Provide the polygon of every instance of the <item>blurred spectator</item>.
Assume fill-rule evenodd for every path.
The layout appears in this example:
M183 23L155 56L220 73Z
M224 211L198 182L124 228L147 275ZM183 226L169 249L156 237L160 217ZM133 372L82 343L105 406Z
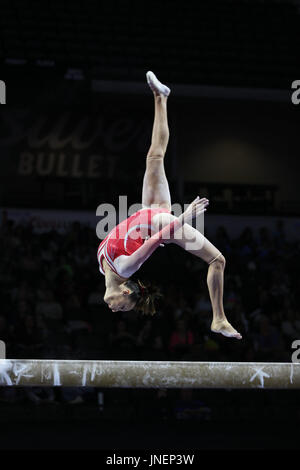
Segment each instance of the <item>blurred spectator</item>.
M12 336L6 317L2 315L0 315L0 340L5 342L6 346L6 348L12 339Z
M277 354L282 348L282 339L279 332L276 327L270 325L269 319L267 317L263 317L260 321L258 334L256 335L256 339L255 346L261 360L269 361L276 360Z
M177 321L175 330L171 334L169 345L169 350L173 353L178 357L181 354L185 353L189 350L189 346L194 345L194 335L191 330L187 328L186 322L183 318Z
M135 350L136 342L136 337L127 330L127 326L124 320L118 320L116 327L116 331L110 335L110 343L113 350L116 349L123 358L128 357L128 352L129 354Z
M37 327L36 322L33 316L28 313L17 325L15 331L14 338L16 346L21 354L25 354L29 358L38 358L43 342L43 336L41 330Z
M287 337L292 340L300 338L299 322L296 322L296 314L292 309L288 309L283 320L281 324L281 327L283 334Z
M141 329L137 339L137 344L138 346L148 348L152 346L154 337L153 324L151 320L150 319L145 322L145 323L142 329Z
M211 311L211 304L208 295L204 295L206 294L200 292L196 294L196 300L194 310L195 313L200 313L204 311Z
M41 317L41 319L45 321L45 323L53 321L58 321L62 320L63 316L63 310L61 304L54 299L53 291L49 290L44 293L44 299L39 302L36 307L36 314Z

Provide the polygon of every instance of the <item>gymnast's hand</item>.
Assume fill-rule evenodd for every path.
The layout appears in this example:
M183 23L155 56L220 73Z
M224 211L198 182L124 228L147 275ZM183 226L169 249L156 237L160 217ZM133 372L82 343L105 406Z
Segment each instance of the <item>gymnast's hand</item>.
M194 218L203 213L207 210L207 206L209 205L209 200L205 198L200 198L198 195L197 197L188 207L184 212L181 217L183 218L184 223L191 223Z

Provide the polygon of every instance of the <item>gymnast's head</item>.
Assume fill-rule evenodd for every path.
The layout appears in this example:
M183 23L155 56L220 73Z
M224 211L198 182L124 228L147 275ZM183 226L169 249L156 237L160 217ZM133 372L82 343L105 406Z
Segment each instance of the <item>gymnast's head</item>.
M106 292L104 299L108 306L113 312L134 310L146 315L154 315L156 312L156 301L161 295L157 288L149 284L145 285L140 281L135 281L130 278L119 285L118 288L113 291Z

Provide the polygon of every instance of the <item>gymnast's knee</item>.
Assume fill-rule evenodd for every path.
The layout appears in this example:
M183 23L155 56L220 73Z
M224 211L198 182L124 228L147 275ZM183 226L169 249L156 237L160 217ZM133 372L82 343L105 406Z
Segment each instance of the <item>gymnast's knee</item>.
M156 147L154 148L150 147L150 148L147 155L147 159L148 161L155 160L161 160L164 158L165 154L165 149L162 147Z
M223 254L220 254L209 263L209 266L213 266L213 268L219 270L225 270L226 260Z

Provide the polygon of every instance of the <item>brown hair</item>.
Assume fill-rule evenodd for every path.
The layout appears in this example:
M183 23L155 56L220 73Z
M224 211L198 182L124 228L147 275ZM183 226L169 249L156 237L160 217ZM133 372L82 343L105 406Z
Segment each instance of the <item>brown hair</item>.
M126 286L132 290L132 294L129 294L128 298L136 302L135 305L134 310L141 312L145 315L154 315L156 312L156 307L155 302L158 298L162 297L162 295L157 287L149 283L145 284L140 281L141 280L134 281L130 279L126 282Z

